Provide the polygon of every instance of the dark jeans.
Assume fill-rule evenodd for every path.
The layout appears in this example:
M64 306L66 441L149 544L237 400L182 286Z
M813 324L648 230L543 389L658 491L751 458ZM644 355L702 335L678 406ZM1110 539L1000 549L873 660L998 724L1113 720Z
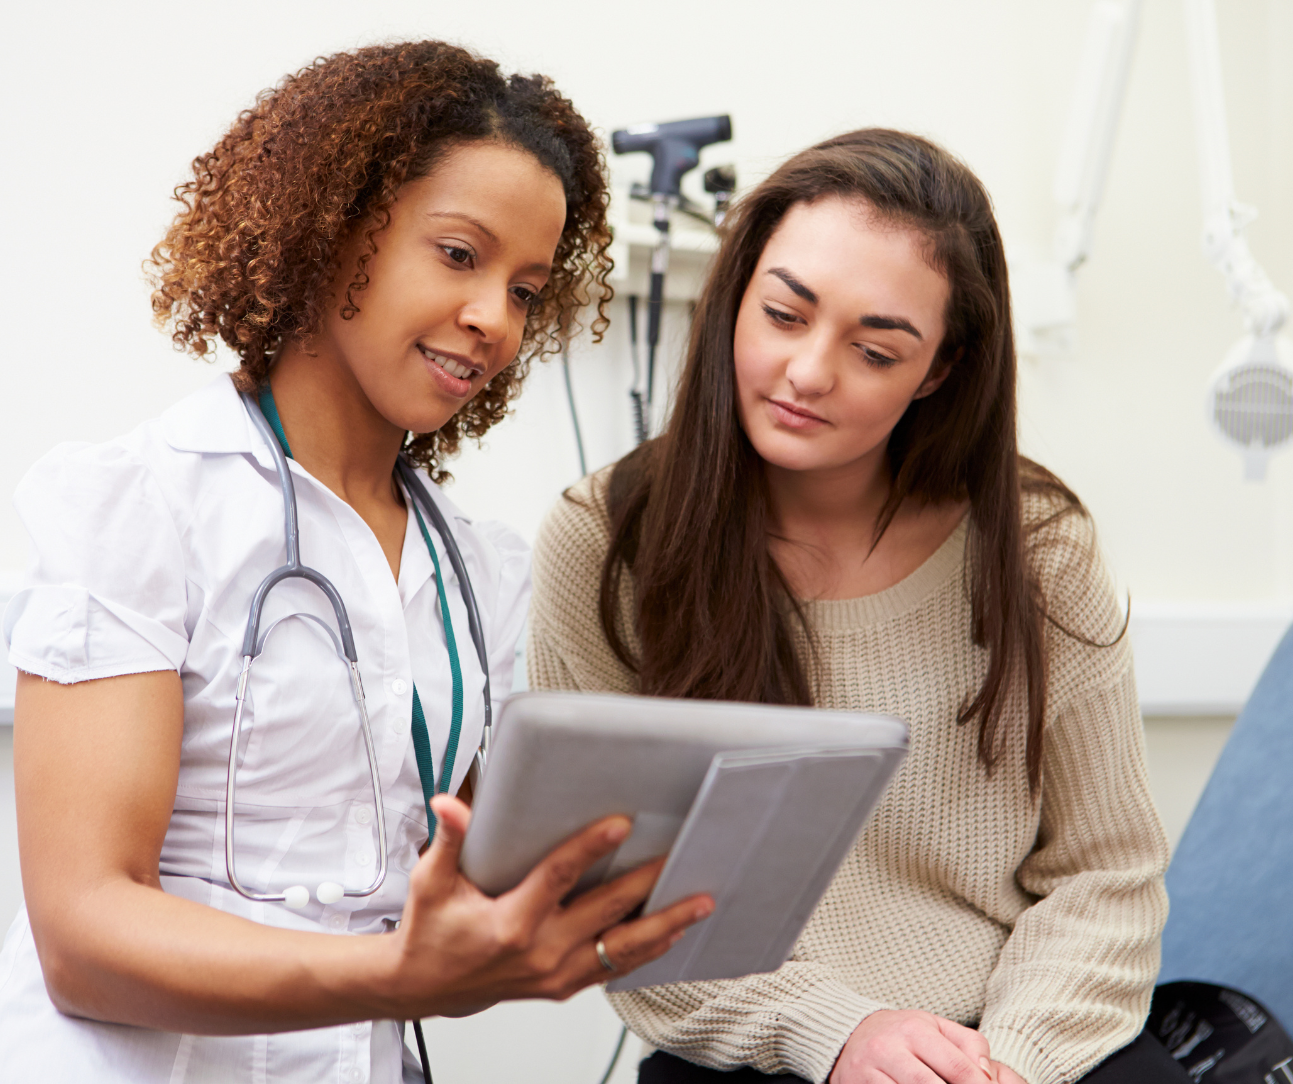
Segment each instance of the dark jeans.
M1081 1079L1084 1084L1190 1084L1190 1077L1153 1036L1143 1033L1128 1046L1116 1052ZM789 1074L770 1076L747 1067L727 1072L702 1067L658 1050L640 1065L638 1084L767 1084L772 1081L780 1081L786 1084L806 1084L802 1078Z

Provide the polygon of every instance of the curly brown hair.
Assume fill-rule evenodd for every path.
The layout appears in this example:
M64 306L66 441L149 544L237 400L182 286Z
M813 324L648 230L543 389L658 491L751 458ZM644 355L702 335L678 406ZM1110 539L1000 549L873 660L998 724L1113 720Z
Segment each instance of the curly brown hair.
M596 300L591 329L597 341L608 325L610 232L606 222L608 195L602 149L586 121L543 75L501 75L497 63L438 40L368 47L320 59L260 95L211 151L193 160L193 177L174 190L182 208L147 262L156 323L172 326L175 348L206 358L218 337L241 358L235 382L248 390L264 383L280 345L316 331L328 308L341 253L357 228L368 241L341 307L342 318L352 318L369 279L366 270L401 185L426 174L451 147L475 140L499 141L530 152L563 182L568 211L548 284L532 307L518 356L437 432L412 435L405 452L439 481L448 476L442 465L468 436L478 439L507 413L534 359L553 354L581 330L577 311Z

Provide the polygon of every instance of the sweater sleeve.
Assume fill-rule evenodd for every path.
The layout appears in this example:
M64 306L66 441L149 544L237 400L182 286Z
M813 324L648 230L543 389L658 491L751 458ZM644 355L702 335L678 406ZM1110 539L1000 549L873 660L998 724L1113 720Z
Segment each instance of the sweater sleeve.
M766 1074L792 1073L813 1082L825 1082L849 1036L869 1013L891 1006L867 999L830 974L829 969L820 963L792 959L775 972L733 980L673 984L608 995L609 1001L633 1032L650 1044L693 1062L726 1071L749 1065Z
M1041 806L1036 844L1017 870L1018 884L1038 900L1019 916L990 977L980 1027L996 1057L1032 1084L1072 1082L1134 1038L1143 1027L1159 965L1161 931L1168 911L1163 879L1169 851L1149 790L1143 736L1128 642L1119 633L1124 624L1087 519L1072 515L1056 526L1040 558L1042 584L1054 622L1049 634L1048 722L1044 737Z
M611 1004L635 1033L649 1043L698 1063L726 1070L749 1064L766 1073L790 1072L814 1081L825 1081L847 1038L866 1015L885 1006L862 997L816 962L791 960L775 972L731 981L664 985L610 996ZM601 570L610 533L598 491L605 475L593 475L576 486L550 511L537 537L533 561L534 590L526 655L530 688L591 691L636 692L635 674L613 654L601 629L598 606Z

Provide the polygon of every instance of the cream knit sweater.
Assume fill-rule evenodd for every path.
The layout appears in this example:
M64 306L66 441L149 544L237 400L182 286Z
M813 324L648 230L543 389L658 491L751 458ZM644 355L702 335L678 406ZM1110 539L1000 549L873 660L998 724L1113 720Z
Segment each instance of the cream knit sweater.
M1143 1025L1159 963L1159 936L1168 911L1162 877L1169 853L1148 789L1141 728L1128 641L1097 649L1050 628L1048 707L1040 801L1030 800L1022 740L1015 740L991 777L976 760L976 728L956 725L956 711L980 686L987 654L971 642L971 614L963 572L968 527L963 523L930 559L906 579L875 596L805 604L818 645L817 702L822 707L891 713L910 723L910 754L782 969L745 979L660 986L612 996L613 1005L635 1033L655 1046L701 1064L727 1070L742 1065L824 1081L846 1039L865 1016L881 1008L921 1009L979 1028L997 1058L1032 1084L1071 1082L1136 1036ZM612 654L599 627L596 593L609 535L601 490L610 475L605 470L577 485L548 515L535 545L528 664L532 688L635 692L635 678ZM1068 514L1032 535L1032 555L1057 623L1102 644L1115 638L1123 622L1087 518ZM1010 733L1023 735L1026 713L1017 694L1005 714ZM1032 498L1024 513L1036 523L1057 506Z

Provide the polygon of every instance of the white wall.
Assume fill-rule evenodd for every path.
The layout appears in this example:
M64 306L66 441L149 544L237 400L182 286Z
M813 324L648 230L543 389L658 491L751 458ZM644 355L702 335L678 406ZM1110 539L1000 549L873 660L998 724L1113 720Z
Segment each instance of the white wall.
M395 36L440 35L472 44L514 66L548 71L605 130L636 120L731 111L734 142L705 152L706 162L734 160L746 184L813 139L862 123L891 123L931 134L964 156L985 178L1012 246L1043 250L1051 236L1050 177L1089 5L1083 0L920 0L798 4L701 5L663 0L650 9L484 0L468 5L405 0L265 4L228 0L217 8L156 3L19 5L5 17L10 56L0 77L5 99L1 292L7 306L0 405L0 492L9 492L33 458L66 436L105 438L151 415L210 376L208 367L175 355L152 327L139 265L170 216L169 188L257 90L319 53ZM1076 360L1025 365L1022 430L1025 447L1061 472L1093 507L1117 567L1138 599L1257 601L1293 596L1293 455L1276 460L1265 485L1242 484L1237 457L1205 431L1202 384L1240 330L1220 280L1201 257L1183 35L1178 0L1150 0L1093 256L1080 278L1081 345ZM1263 211L1249 239L1277 282L1293 286L1293 0L1225 0L1219 6L1239 194ZM573 471L560 396L537 382L511 429L491 436L488 457L465 456L457 496L470 507L505 513L527 531ZM623 319L616 321L608 349L577 352L574 366L596 463L628 448ZM0 506L0 570L24 563L23 533L9 506ZM645 160L611 162L620 181L645 174Z
M733 160L746 185L814 139L876 122L911 128L945 142L979 171L993 193L1007 241L1018 251L1045 251L1053 224L1049 183L1089 6L1086 0L853 0L703 5L673 0L642 6L478 0L470 4L411 0L109 4L55 2L9 6L4 19L0 290L7 316L0 344L0 493L9 493L32 461L60 439L105 439L152 415L212 377L211 368L176 355L152 328L140 264L172 214L167 192L256 91L319 54L391 37L440 36L472 45L514 67L547 71L603 130L637 121L731 112L736 139L704 153L706 165ZM1202 259L1180 0L1150 0L1093 256L1080 275L1080 350L1069 362L1026 362L1021 378L1023 446L1062 474L1092 506L1117 572L1133 594L1142 692L1153 711L1233 714L1293 607L1293 455L1275 460L1265 485L1243 484L1239 460L1205 429L1203 383L1241 329L1219 278ZM1221 29L1238 194L1262 210L1249 241L1278 285L1293 286L1293 0L1220 0ZM564 1007L499 1008L474 1021L436 1023L432 1039L449 1079L590 1080L615 1039L611 1017L594 992ZM577 470L558 367L537 370L515 416L459 462L453 496L473 513L507 519L528 535ZM576 345L572 365L592 466L611 461L630 447L624 308L619 301L607 346ZM1176 836L1230 724L1224 719L1151 719L1148 731L1156 795ZM0 729L0 920L17 905L8 733ZM24 564L25 541L10 505L0 501L0 586ZM612 160L617 185L645 175L644 160ZM683 326L676 305L666 333L675 346Z

